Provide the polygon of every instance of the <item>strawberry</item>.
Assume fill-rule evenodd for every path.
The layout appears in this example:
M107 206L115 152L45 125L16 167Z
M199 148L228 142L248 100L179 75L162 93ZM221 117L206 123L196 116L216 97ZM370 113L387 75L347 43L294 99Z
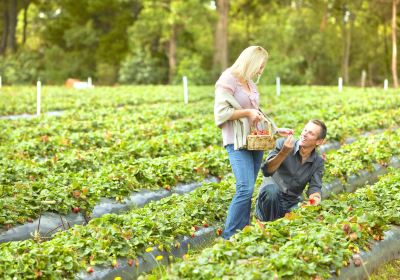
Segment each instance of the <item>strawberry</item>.
M118 264L117 260L113 260L112 263L113 268L118 268L119 266L119 262Z
M43 275L43 273L39 270L40 271L35 271L35 277L38 278L42 277Z
M343 230L346 234L349 234L350 230L350 228L349 224L345 223L347 224L344 224L342 228Z
M196 224L195 226L194 224L193 229L195 231L199 230L199 228Z
M129 266L133 266L134 262L134 260L132 259L128 259L128 261L127 262Z
M221 228L218 228L216 232L219 237L222 233L223 232Z
M76 198L79 198L81 194L82 193L78 190L74 190L73 192L73 196Z
M80 212L80 208L78 207L73 207L72 210L73 213L79 213Z
M93 267L89 267L86 269L87 273L93 273L94 271Z
M33 219L29 217L27 220L29 223L33 223Z
M357 234L353 232L352 234L351 232L349 236L351 241L353 241L357 239L358 238Z
M195 237L195 233L192 233L191 236L193 239Z
M165 185L164 188L165 190L170 191L171 189L170 185Z
M209 226L208 223L204 223L203 226L206 228Z
M309 200L309 204L312 205L316 205L316 202L314 198L310 198Z

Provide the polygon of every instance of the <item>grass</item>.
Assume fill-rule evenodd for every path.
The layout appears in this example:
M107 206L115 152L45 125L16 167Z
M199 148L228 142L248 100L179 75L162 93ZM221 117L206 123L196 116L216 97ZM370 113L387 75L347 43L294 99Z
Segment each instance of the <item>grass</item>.
M376 271L371 275L370 279L373 280L399 280L400 278L400 259L397 259L383 265Z

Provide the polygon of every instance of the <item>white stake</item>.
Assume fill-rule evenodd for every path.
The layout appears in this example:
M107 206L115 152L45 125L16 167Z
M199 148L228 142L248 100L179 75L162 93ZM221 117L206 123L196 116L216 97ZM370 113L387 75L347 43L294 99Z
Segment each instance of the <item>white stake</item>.
M90 89L92 86L92 81L91 77L88 77L88 82L87 80L88 86Z
M184 103L187 104L188 104L188 81L186 76L183 76L183 80L184 94Z
M343 81L342 77L339 77L338 82L338 88L339 92L342 92L343 88Z
M0 76L0 89L2 86L2 76Z
M279 96L280 96L280 77L276 77L276 95Z
M366 84L366 80L367 72L364 70L362 70L361 79L361 87L364 88Z
M388 89L388 79L385 79L384 82L384 90L387 91Z
M37 82L37 114L39 117L41 110L41 84L40 80L38 81Z

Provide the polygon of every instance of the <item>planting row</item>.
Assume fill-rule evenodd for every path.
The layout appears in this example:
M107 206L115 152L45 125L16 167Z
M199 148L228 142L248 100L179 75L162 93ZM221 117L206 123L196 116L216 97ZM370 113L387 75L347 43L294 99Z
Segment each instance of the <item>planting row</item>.
M359 254L361 250L369 250L371 240L381 240L383 236L383 231L387 229L389 224L400 224L400 170L395 170L372 186L360 189L351 194L343 194L332 200L323 200L320 206L303 206L283 218L273 222L263 223L253 220L253 226L249 226L235 236L228 242L220 240L211 248L203 250L200 254L191 256L181 263L172 266L162 278L167 279L293 279L322 279L330 278L332 273L339 275L341 268L346 267L351 261L357 266L362 265L362 260Z
M95 154L102 151L93 151L99 148L111 148L105 151L117 154L124 159L128 157L155 157L173 155L202 149L206 146L220 144L220 130L214 125L212 120L201 120L190 122L186 120L179 122L166 124L165 122L159 126L165 132L170 129L169 133L158 136L151 136L151 129L149 134L150 140L139 140L147 134L145 129L141 130L142 126L134 126L128 130L96 130L92 132L87 128L86 133L62 131L57 134L51 133L45 126L40 129L32 127L26 132L22 133L22 129L16 129L16 124L9 127L2 136L4 144L0 148L0 153L3 159L13 160L44 161L49 159L66 157L70 154L77 154L89 151ZM400 109L384 111L375 111L351 118L341 118L337 120L327 120L328 130L328 139L342 141L346 137L359 135L362 131L379 128L389 128L395 126L400 120ZM304 123L296 123L296 130L298 134ZM381 116L384 112L388 117L382 120ZM188 132L179 132L185 129L193 129ZM142 136L135 137L140 130ZM57 130L62 128L59 123ZM30 137L29 131L34 132ZM153 125L149 124L147 130ZM4 135L8 135L6 140Z
M22 278L33 279L38 276L55 279L74 278L74 274L83 269L92 272L95 265L103 265L116 268L120 265L116 258L124 257L128 265L135 266L140 255L154 247L169 252L172 248L180 246L179 240L184 236L194 236L198 228L221 223L234 192L233 178L226 178L223 182L206 184L191 193L181 196L175 195L119 215L112 214L91 220L87 226L77 226L64 232L57 233L52 240L42 243L36 240L6 243L0 245L0 276L4 279ZM276 222L258 227L249 227L239 234L233 242L222 242L233 246L219 251L216 258L212 257L210 262L201 261L192 267L208 265L221 266L211 269L217 278L220 273L226 273L229 266L224 264L223 260L234 263L238 268L230 272L235 277L250 267L254 260L249 255L255 258L261 256L263 261L269 262L264 256L272 253L281 254L272 258L271 262L282 268L282 271L273 271L282 277L292 276L299 271L301 276L319 274L325 277L327 268L340 268L348 259L352 252L358 252L360 248L366 249L368 238L372 236L376 239L380 239L387 223L400 222L399 202L400 172L396 171L378 184L371 190L357 192L355 196L343 197L333 201L324 200L321 207L307 207ZM192 274L187 278L198 277L198 271L180 267L172 270L179 272L178 278L184 276L182 270ZM208 280L211 273L207 268L199 274ZM256 268L247 272L257 271L260 260L255 259ZM241 249L242 236L247 247ZM366 202L360 194L366 194ZM268 244L259 244L262 240ZM236 258L242 253L246 255ZM200 259L207 260L207 256Z
M0 225L4 225L8 228L17 222L22 223L37 216L43 211L55 211L59 213L67 213L76 207L80 210L90 213L101 197L112 197L122 200L122 196L127 196L133 191L144 189L157 189L162 188L169 189L179 182L187 182L200 181L211 175L220 176L228 172L229 168L225 154L225 150L210 147L201 152L191 153L179 157L173 156L160 158L123 161L114 163L104 161L105 165L98 165L96 157L83 154L73 155L69 158L54 160L49 160L35 166L21 165L7 161L0 161L1 165L0 188L1 188L0 205L3 209L0 213ZM44 204L43 201L54 201L54 204Z
M0 244L0 278L5 279L34 279L39 275L45 278L57 279L70 278L78 271L97 264L106 264L112 266L119 266L115 261L117 257L126 257L133 266L139 254L155 246L163 250L169 251L175 246L180 246L178 240L180 236L190 236L200 226L205 226L223 221L226 208L232 197L234 191L231 187L233 180L228 179L220 183L209 183L186 195L173 195L156 202L152 202L141 208L132 210L121 215L111 214L91 220L87 226L76 226L69 230L56 234L52 240L42 243L38 243L34 240L30 240Z
M91 108L112 107L135 106L143 104L166 103L183 103L183 97L182 88L178 86L129 86L107 87L98 87L88 90L80 91L63 87L48 86L42 85L42 111L70 110L76 108ZM0 116L18 114L28 113L32 114L36 113L36 87L31 87L22 86L20 87L2 87L0 90ZM212 99L214 96L209 94L213 91L212 87L190 87L190 102L196 102L205 99Z
M400 103L400 97L395 94L391 94L387 93L383 94L379 91L366 92L358 90L353 90L348 93L343 93L339 95L333 90L328 94L324 93L324 88L315 90L306 91L307 89L299 88L299 92L294 93L292 98L279 98L268 95L260 99L266 103L265 110L271 109L270 114L275 117L279 117L284 116L284 123L298 119L297 115L287 119L288 112L293 112L301 116L305 114L305 107L309 115L302 118L297 122L303 122L303 118L306 120L311 117L320 116L324 119L333 119L345 115L349 116L371 111L371 110L397 108ZM213 94L206 91L210 96L211 100L200 101L183 106L180 104L168 104L168 106L162 103L158 104L144 104L138 107L126 107L116 108L113 104L113 99L109 98L110 106L100 107L96 107L94 103L90 108L79 106L68 117L60 128L68 131L71 125L71 131L81 132L94 131L97 129L110 130L115 126L123 130L129 125L152 122L156 123L169 118L174 119L184 117L184 116L197 119L202 119L204 115L212 114L212 100ZM59 124L59 119L51 123L54 118L50 118L47 123L50 127L43 127L48 129ZM38 121L30 120L25 123L28 127L38 125ZM132 93L132 96L122 94L123 98L135 100L137 94ZM48 131L48 135L60 134L62 131ZM18 127L25 127L24 122L19 122ZM115 92L114 99L118 99L119 94ZM82 127L81 129L82 122L89 122ZM84 95L79 98L90 98ZM101 97L101 91L96 93ZM162 95L161 91L158 95Z
M30 218L35 218L42 211L55 211L61 213L67 213L76 207L90 213L101 197L115 197L119 199L129 195L131 191L143 189L171 188L179 182L188 182L202 180L208 175L221 176L230 170L223 148L210 148L204 151L188 154L184 156L174 156L151 159L126 160L123 154L120 159L116 153L109 159L111 153L107 151L102 154L71 154L70 157L51 159L38 163L29 165L5 160L0 162L2 167L0 171L2 175L0 179L2 191L0 202L4 207L0 217L0 224L9 226L17 222L22 223ZM347 177L363 169L367 170L372 168L372 163L379 163L385 165L391 157L399 154L400 132L396 130L359 139L355 142L327 155L328 160L326 166L325 182L329 182L339 178L345 181ZM41 201L57 201L55 205L47 204L43 205Z

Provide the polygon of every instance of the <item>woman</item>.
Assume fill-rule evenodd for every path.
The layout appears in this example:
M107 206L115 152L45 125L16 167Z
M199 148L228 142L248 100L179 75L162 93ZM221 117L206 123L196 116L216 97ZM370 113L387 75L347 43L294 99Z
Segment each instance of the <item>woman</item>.
M259 94L256 85L262 73L268 58L268 54L266 50L259 46L250 46L243 51L232 66L224 71L216 83L215 88L215 105L214 110L215 122L222 130L223 144L228 154L229 159L236 181L236 193L229 207L224 231L221 237L228 239L239 230L243 229L250 221L251 200L257 175L259 171L263 156L263 151L258 151L246 150L246 138L250 131L250 126L256 126L259 121L263 119L263 115L259 109ZM279 129L280 135L286 135L293 132L289 129ZM279 130L273 125L273 134ZM257 76L257 82L252 81Z

